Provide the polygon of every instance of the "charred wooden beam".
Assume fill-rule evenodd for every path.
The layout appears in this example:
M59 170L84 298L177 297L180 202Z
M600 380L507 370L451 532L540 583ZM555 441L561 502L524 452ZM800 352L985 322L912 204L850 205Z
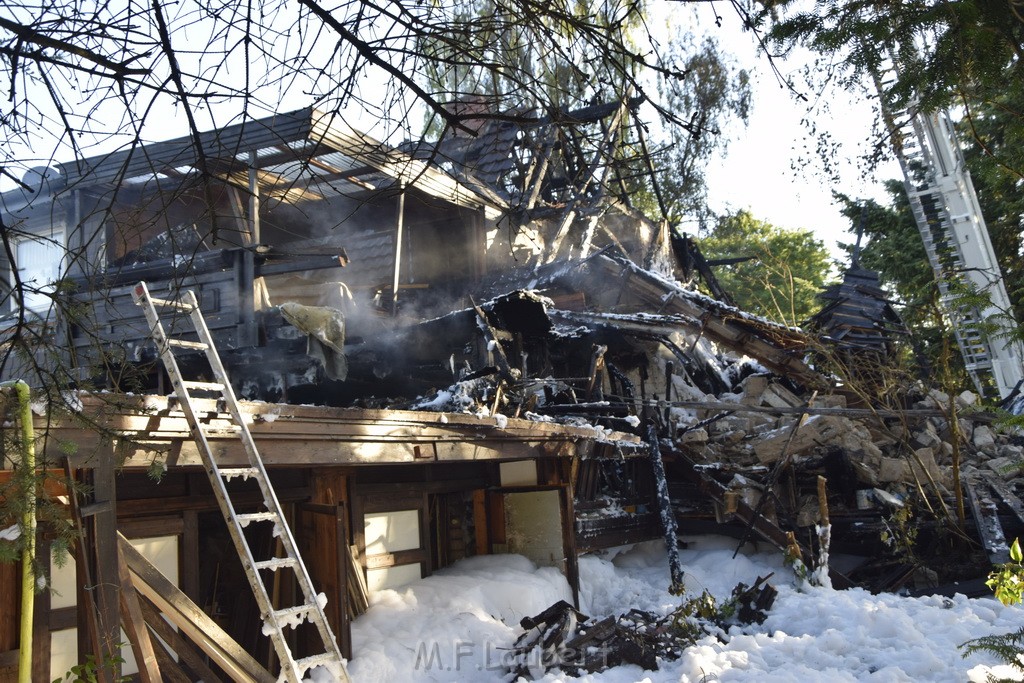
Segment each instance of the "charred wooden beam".
M592 277L604 278L623 278L623 288L654 310L661 310L668 314L687 317L698 320L706 317L706 325L693 325L689 331L700 332L717 343L755 358L772 370L811 389L826 389L832 386L831 380L808 366L802 359L802 354L809 346L810 338L798 330L752 318L712 300L678 288L657 276L632 265L606 256L587 261Z
M670 593L680 594L684 588L683 577L683 571L678 550L678 530L677 521L671 503L666 474L659 443L658 431L655 423L651 422L647 425L646 434L656 489L656 499L663 528L671 575Z
M595 345L591 360L587 391L588 400L594 400L596 391L596 398L600 399L602 395L600 377L605 368L605 355L608 349L607 345Z
M487 319L486 314L482 308L474 303L473 308L476 313L478 327L484 336L487 346L488 352L493 354L497 366L501 377L507 381L513 381L511 366L505 354L504 349L500 342L499 336L497 332Z

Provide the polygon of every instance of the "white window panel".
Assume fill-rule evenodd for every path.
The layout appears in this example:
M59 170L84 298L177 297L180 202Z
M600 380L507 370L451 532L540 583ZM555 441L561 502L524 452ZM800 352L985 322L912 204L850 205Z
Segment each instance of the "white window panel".
M46 310L51 305L51 298L46 294L54 290L52 284L60 278L65 255L64 236L63 231L55 231L48 237L35 239L27 237L19 239L15 244L15 257L20 279L28 288L42 290L40 291L25 292L25 304L28 309L39 312ZM13 301L11 306L16 306L17 302Z
M395 589L422 578L422 562L367 570L367 590L372 594L385 589Z
M366 554L371 555L420 548L419 510L407 510L393 511L364 515L364 526Z
M78 644L77 629L73 628L50 632L50 672L47 680L59 679L63 680L72 667L78 665Z

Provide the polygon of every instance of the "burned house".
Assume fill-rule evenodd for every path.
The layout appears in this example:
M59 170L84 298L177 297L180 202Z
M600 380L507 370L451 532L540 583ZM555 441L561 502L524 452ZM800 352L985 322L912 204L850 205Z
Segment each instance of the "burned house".
M308 109L71 164L49 171L37 197L8 196L6 213L19 230L15 255L22 282L48 283L43 256L56 258L67 277L33 289L34 327L60 340L60 353L36 359L35 369L67 379L37 423L46 462L88 488L63 491L77 534L72 564L51 571L55 591L36 597L35 678L49 680L89 654L110 655L123 621L143 680L159 667L210 680L265 680L282 667L280 651L269 642L259 601L241 587L254 571L232 546L231 517L265 515L266 492L242 473L250 455L238 429L250 435L343 655L352 656L348 625L365 607L367 594L415 580L470 555L513 552L561 569L576 590L578 553L664 536L672 523L687 531L732 528L738 536L764 538L813 565L809 494L790 466L801 458L806 473L828 473L834 522L855 528L874 513L858 511L858 491L882 489L881 472L901 484L925 478L944 486L941 445L922 445L913 451L923 471L898 454L925 431L943 443L940 428L895 433L904 416L880 415L881 426L861 426L828 375L807 360L815 341L800 330L773 324L677 282L668 226L650 221L629 205L625 184L617 181L614 130L636 102L590 107L557 118L481 119L474 136L449 136L434 144L386 145L352 129L339 116ZM153 296L171 303L162 316L180 368L167 371L137 293L143 281ZM16 595L0 595L0 667L10 667L18 647ZM227 399L189 311L174 304L192 291L235 396ZM253 523L242 535L265 556L288 559L280 530ZM272 605L288 604L300 590L267 564L261 574ZM240 475L223 484L238 513L224 514L206 457ZM316 650L317 635L306 627L284 630L297 659ZM182 396L174 379L189 376L196 395ZM3 585L14 585L14 566L2 564ZM938 405L914 420L942 420Z

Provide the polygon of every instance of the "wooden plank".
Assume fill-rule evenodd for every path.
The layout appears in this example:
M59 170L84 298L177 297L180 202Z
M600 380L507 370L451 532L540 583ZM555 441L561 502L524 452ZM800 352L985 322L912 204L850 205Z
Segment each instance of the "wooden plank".
M433 494L458 493L469 490L486 487L490 482L486 476L480 476L471 478L447 478L435 481L386 482L374 483L359 481L358 486L358 493L365 497L380 495L393 499L399 497L413 499L425 493Z
M164 515L153 517L126 518L123 514L119 524L119 531L129 539L159 536L179 535L183 533L184 527L184 520L179 516ZM154 510L152 501L149 501L149 511ZM163 511L162 505L156 509Z
M268 466L327 466L474 461L479 460L518 460L542 457L570 457L575 454L585 455L585 443L562 442L568 447L565 452L559 450L549 453L542 442L513 442L467 441L428 444L426 448L433 448L436 457L426 460L416 456L425 448L414 442L391 442L363 443L351 441L344 437L312 439L296 435L296 438L256 439L264 463ZM171 441L148 440L128 442L122 452L124 467L147 468L153 464L155 451L167 450ZM236 440L210 439L211 447L220 466L244 466L248 463L242 443ZM181 442L180 456L171 464L175 467L202 466L201 457L193 442ZM84 468L95 466L97 456L87 448L81 448L75 458L75 466ZM55 431L50 435L80 443L96 436L83 432Z
M477 489L473 491L473 511L475 546L475 555L486 555L490 553L488 536L487 506L486 501L487 491L483 489Z
M70 512L75 531L74 548L76 575L76 599L79 658L82 659L85 653L91 653L96 661L102 661L103 653L100 640L101 627L95 591L90 588L95 585L93 581L93 561L86 538L86 524L81 514L78 497L78 489L74 488L69 494ZM64 457L65 475L68 480L81 484L78 474L71 468L69 459ZM111 678L105 669L99 672L98 678L101 683L107 683Z
M253 433L289 431L323 433L334 437L350 432L350 436L358 436L366 429L379 429L390 434L405 427L417 430L434 428L443 433L452 433L464 428L474 432L498 428L505 434L526 433L532 438L548 437L563 439L592 437L604 434L601 429L536 422L520 418L501 419L456 413L443 414L418 411L327 407L238 401L242 412L254 416ZM127 395L109 394L102 397L81 392L78 396L82 403L84 415L99 420L100 425L113 429L148 431L155 429L150 420L158 417L160 426L167 420L178 420L173 429L187 435L188 431L183 414L173 407L174 401L166 396L154 395ZM210 399L193 399L197 413L215 415L226 421L230 418L219 411L217 401ZM639 443L639 438L630 434L621 434L621 439ZM260 422L259 415L273 415L273 421ZM46 426L45 418L40 417L38 424L41 429Z
M130 574L123 552L119 547L118 561L120 588L120 610L123 627L131 645L136 661L142 683L159 683L162 679L159 665L139 603L138 595L132 584Z
M534 425L547 425L541 430L519 420L514 424L499 425L490 421L497 418L481 417L477 425L450 425L425 419L418 423L396 422L352 423L327 416L321 421L306 419L257 421L249 428L255 439L282 439L300 435L309 440L346 438L355 442L372 443L416 442L421 443L486 439L494 441L524 441L531 442L553 440L562 442L580 438L616 439L619 435L622 441L638 443L636 436L623 434L606 437L605 433L566 425L564 429L551 429L550 423L530 423ZM152 441L189 437L186 420L179 414L150 417L129 414L110 421L108 428L121 434ZM225 414L216 413L203 419L205 425L211 430L231 428L232 424ZM60 430L62 425L58 424L50 429ZM214 440L227 438L213 435Z
M191 642L186 639L163 618L153 603L143 596L140 602L144 618L148 626L157 637L167 643L183 662L205 683L220 683L221 679L207 665L202 654Z
M17 673L20 655L20 651L16 649L0 651L0 680L6 681L8 680L13 681L17 680ZM10 677L6 676L9 672Z
M132 576L132 583L141 594L145 596L219 666L234 680L245 683L273 683L274 677L228 634L138 552L124 537L120 535L119 542Z
M348 565L348 526L345 502L348 497L348 484L345 471L337 468L328 468L314 471L312 477L314 503L301 503L298 509L304 513L311 513L311 521L300 526L304 541L313 547L303 549L302 553L312 578L329 598L325 611L342 655L347 658L352 657L351 628L348 618L351 598L348 593L349 570Z
M68 606L70 607L52 608L49 611L49 627L51 631L56 631L74 628L78 627L78 613L77 606ZM88 652L89 648L85 648L84 652Z
M216 500L210 495L197 495L195 496L179 496L159 498L159 504L161 511L170 512L180 512L184 514L219 510ZM123 517L129 517L142 514L153 509L153 498L139 498L141 499L119 501L118 510ZM310 489L306 487L276 489L279 502L292 502L306 500L310 495ZM233 493L232 497L238 507L256 506L264 499L259 491ZM187 521L182 534L188 534Z
M424 573L428 568L428 564L430 560L430 555L427 548L422 546L420 548L384 553L370 554L365 556L364 561L366 569L377 569L401 565L420 563L424 563Z
M115 661L120 654L119 601L118 538L116 512L116 489L114 459L110 454L99 462L93 471L93 502L110 502L109 509L91 516L93 565L95 569L96 604L99 621L99 646L104 662L112 662L110 669L115 681L120 675L120 664Z
M354 544L349 546L350 561L349 565L351 568L348 585L350 587L349 594L352 598L353 616L357 616L365 612L368 607L368 587L366 583L366 577L359 556L358 546Z
M601 442L612 441L639 454L642 445L637 435L607 434L600 430L514 419L480 418L452 414L438 415L404 411L360 410L262 404L243 404L244 411L256 417L273 413L278 419L253 423L252 432L267 465L331 465L417 462L426 451L430 461L505 460L539 457L587 457ZM90 468L109 456L109 446L96 427L122 433L126 438L118 443L118 454L126 467L149 467L158 454L174 453L174 466L201 466L201 457L188 436L187 425L180 412L169 410L167 397L122 397L113 395L105 402L83 394L83 414L97 424L91 425L69 417L48 427L41 417L39 428L54 438L46 440L52 450L62 441L72 441L79 445L73 464ZM236 438L211 438L210 442L220 465L243 465L247 460L242 445ZM228 426L227 416L217 412L215 401L197 401L199 412L210 417L209 424Z
M419 550L422 554L421 567L421 576L425 578L431 574L434 569L431 549L432 545L432 517L431 498L429 494L423 493L420 500L419 528L420 534L420 546ZM400 563L406 563L409 561L402 556L406 552L414 553L417 551L396 551L396 560Z
M493 549L493 544L503 544L507 543L504 499L504 494L499 491L488 491L487 499L488 505L488 513L487 518L489 523L488 530L488 536Z
M336 632L342 656L348 659L352 659L352 643L351 622L346 604L348 599L348 585L350 573L351 557L346 550L349 546L348 539L348 518L346 505L343 501L338 503L335 514L335 551L338 579L338 591L336 597L336 602L341 601L337 606L336 614L338 621Z
M560 505L562 516L561 520L563 541L563 552L566 559L566 577L572 590L574 607L579 608L579 577L578 554L576 540L574 499L571 482L560 487Z
M183 671L180 664L174 658L160 639L156 638L151 640L153 644L157 662L164 679L168 683L193 683L192 678Z
M183 526L181 544L181 567L180 582L182 590L189 598L198 603L200 599L200 585L199 568L200 564L199 547L198 512L192 508L182 512Z

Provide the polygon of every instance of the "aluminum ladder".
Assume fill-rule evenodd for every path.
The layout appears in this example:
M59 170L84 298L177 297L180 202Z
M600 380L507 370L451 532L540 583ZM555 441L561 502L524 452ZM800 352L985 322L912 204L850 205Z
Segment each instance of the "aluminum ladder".
M281 664L280 680L298 683L308 671L317 666L324 666L342 683L349 681L342 656L294 540L251 434L241 413L236 398L193 291L186 291L177 301L152 297L144 281L134 286L133 299L144 311L154 341L198 448L214 492L258 604L264 625L263 632L271 638ZM212 432L220 436L225 430L213 430L198 419L192 404L192 391L220 394L234 423L229 431L241 438L249 463L248 467L218 467L207 438ZM274 608L260 571L266 571L271 576L278 571L293 571L304 602L292 607ZM304 621L314 624L323 643L323 652L299 659L293 657L283 630L289 626L296 627ZM284 551L284 556L256 559L243 531L250 523L271 523ZM226 484L233 477L256 480L262 493L265 510L253 513L237 513ZM217 382L184 380L173 352L174 348L204 352ZM199 340L193 341L169 337L156 308L171 309L189 317Z
M950 322L968 373L979 394L992 398L1007 398L1024 376L1024 349L1009 336L1015 324L1008 317L1011 305L970 176L968 172L948 114L943 111L927 114L918 111L914 103L908 111L897 108L886 97L887 88L896 80L897 65L891 55L883 55L882 63L872 73L887 127L904 176L904 187L939 289L941 306ZM965 286L986 297L989 303L976 307L959 304L957 291Z

